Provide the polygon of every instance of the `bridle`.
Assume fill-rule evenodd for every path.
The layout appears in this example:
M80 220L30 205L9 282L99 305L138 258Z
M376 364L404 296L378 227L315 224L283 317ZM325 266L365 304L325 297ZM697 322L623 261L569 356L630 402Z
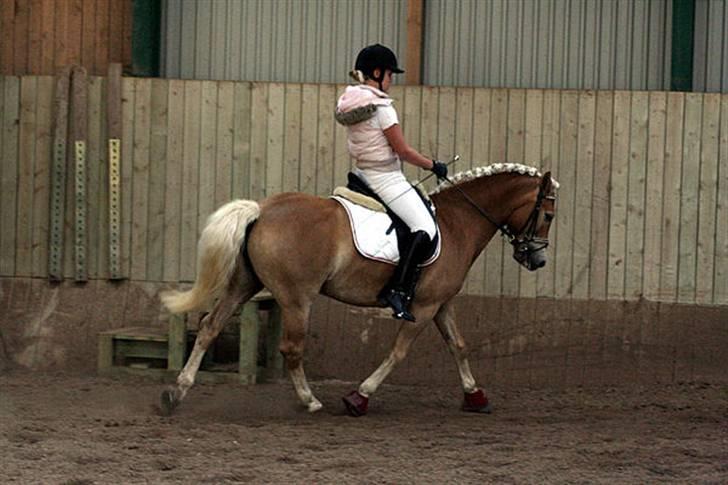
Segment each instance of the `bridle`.
M536 234L538 223L538 219L544 200L550 200L555 201L557 197L545 193L544 187L541 183L534 207L525 222L520 231L515 232L506 224L502 224L496 221L483 209L470 198L460 187L447 177L443 177L453 188L457 189L467 202L477 210L481 215L498 229L506 240L514 247L515 251L514 256L520 263L519 254L523 260L532 253L546 249L549 244L548 238L538 238Z

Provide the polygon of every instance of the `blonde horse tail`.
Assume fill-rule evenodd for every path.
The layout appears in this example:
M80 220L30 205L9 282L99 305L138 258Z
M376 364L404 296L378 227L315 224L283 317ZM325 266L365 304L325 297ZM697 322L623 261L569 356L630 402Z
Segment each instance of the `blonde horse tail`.
M221 207L209 217L198 244L197 269L197 278L192 288L187 291L166 291L159 296L169 312L177 313L208 308L228 284L236 265L236 260L244 243L247 227L260 216L260 208L257 202L248 200L234 200ZM251 271L250 277L255 278Z

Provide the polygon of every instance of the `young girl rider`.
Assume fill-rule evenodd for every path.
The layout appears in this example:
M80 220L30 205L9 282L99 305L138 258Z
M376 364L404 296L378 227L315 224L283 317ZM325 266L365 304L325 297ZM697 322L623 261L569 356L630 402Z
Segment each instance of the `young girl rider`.
M394 311L394 317L414 321L414 317L409 311L409 303L413 297L418 274L417 267L422 261L436 234L435 222L420 196L404 177L401 160L435 173L438 178L447 177L447 164L426 158L410 146L404 138L392 100L387 93L391 85L393 74L405 72L398 65L396 56L390 49L379 44L363 48L356 58L355 69L350 73L359 85L348 86L338 101L335 115L338 122L347 127L349 153L356 160L356 168L352 171L370 187L379 197L410 229L409 245L400 255L399 262L390 281L379 295L380 303L390 305Z

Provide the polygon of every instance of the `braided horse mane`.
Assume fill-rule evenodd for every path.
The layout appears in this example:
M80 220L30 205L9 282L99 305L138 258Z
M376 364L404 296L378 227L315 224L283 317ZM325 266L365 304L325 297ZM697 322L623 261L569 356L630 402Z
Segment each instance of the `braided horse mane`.
M534 167L528 166L516 163L497 163L491 165L473 168L469 170L456 173L450 179L455 185L473 180L481 177L494 175L502 173L518 173L538 177L543 175ZM435 189L430 192L429 195L435 194L449 187L451 185L446 182L440 182ZM559 185L557 181L552 179L554 188L558 189Z

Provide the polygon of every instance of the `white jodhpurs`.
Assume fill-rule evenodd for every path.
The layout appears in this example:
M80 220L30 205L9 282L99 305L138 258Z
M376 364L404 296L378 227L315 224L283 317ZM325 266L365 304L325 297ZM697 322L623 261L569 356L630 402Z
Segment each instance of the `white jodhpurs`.
M356 168L352 171L367 183L370 188L384 201L386 205L408 225L411 232L425 231L432 240L436 234L436 225L424 203L416 191L405 178L401 170L389 171L379 171L375 169L362 169Z

